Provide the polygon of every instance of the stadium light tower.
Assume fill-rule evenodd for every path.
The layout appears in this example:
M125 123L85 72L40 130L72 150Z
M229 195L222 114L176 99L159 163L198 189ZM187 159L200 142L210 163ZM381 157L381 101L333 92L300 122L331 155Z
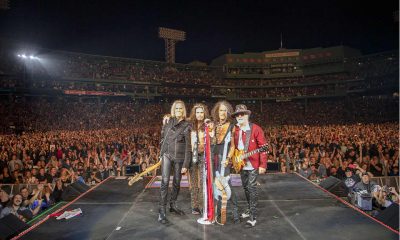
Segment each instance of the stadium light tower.
M164 39L165 43L165 54L166 62L169 63L175 63L175 46L178 41L185 41L186 39L186 33L183 31L172 29L167 28L159 27L159 38L160 38Z

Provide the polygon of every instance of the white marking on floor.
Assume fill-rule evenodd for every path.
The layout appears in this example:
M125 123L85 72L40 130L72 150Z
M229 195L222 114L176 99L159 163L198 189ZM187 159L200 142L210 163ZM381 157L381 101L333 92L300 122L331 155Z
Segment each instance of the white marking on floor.
M306 201L325 201L330 199L332 198L320 198L316 199L278 199L274 200L268 199L259 199L258 202L269 202L273 201L278 202L287 202ZM78 202L73 204L77 205L130 205L136 203L134 202ZM237 201L240 203L246 203L248 202L244 200L242 201ZM144 202L154 202L152 201L141 201Z
M332 199L330 198L320 198L314 199L310 198L312 199L279 199L275 200L271 199L259 199L258 202L288 202L305 201L324 201ZM245 200L243 201L237 201L240 203L247 203L247 201Z
M135 201L134 201L129 209L120 220L116 226L120 226L121 224L125 219L131 212L134 208L139 199L141 199L141 195L143 195L146 189L142 189L144 190L135 198ZM115 229L105 238L105 240L109 239L112 235L114 233Z
M272 201L271 201L274 206L284 218L295 230L298 235L304 240L306 240L306 239L299 230L294 224L284 213L277 205L273 199Z
M135 202L81 202L77 203L74 204L78 205L130 205L134 203Z

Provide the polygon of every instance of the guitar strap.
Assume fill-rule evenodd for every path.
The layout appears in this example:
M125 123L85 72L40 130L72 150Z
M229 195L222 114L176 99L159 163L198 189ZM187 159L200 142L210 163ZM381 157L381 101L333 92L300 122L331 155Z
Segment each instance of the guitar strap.
M168 136L168 134L172 127L171 127L167 129L167 133L165 134L161 140L160 152L160 156L159 157L161 162L161 159L165 151L166 151L164 147L165 145L166 136ZM167 125L164 127L168 127L168 122Z
M246 152L248 152L248 148L250 143L251 136L253 127L253 124L251 123L248 125L250 126L250 130L247 130L246 133L246 140L244 148L245 153Z
M175 140L179 134L180 134L188 127L188 123L186 122L180 122L176 125L180 125L182 124L184 125L179 127L171 138L172 139L174 139ZM174 125L172 126L170 127L172 128L174 127ZM176 121L175 119L174 123L175 125L175 120Z
M224 141L229 132L232 132L233 128L234 130L235 125L232 123L231 122L226 132L225 133L224 137L222 138L224 139L222 143L220 144L224 143Z
M231 132L231 136L233 136L232 132L234 128L235 125L232 123L231 123L227 131L225 137L224 135L224 139L228 133L229 130Z

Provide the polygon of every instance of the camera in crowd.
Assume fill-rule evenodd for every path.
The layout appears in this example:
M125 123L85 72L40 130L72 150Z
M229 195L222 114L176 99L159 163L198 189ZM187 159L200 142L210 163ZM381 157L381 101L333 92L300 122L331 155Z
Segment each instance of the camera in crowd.
M388 197L392 194L391 192L392 188L386 185L382 187L382 191L386 193Z
M296 164L301 164L305 161L304 158L299 158L301 159L297 159L296 162L295 160Z

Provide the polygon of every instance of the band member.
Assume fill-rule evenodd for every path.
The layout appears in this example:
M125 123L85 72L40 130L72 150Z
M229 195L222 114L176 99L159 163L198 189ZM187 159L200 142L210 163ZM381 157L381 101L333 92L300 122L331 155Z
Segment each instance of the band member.
M163 224L168 223L166 216L167 197L170 177L171 169L172 167L174 172L172 193L170 199L170 212L173 212L179 215L183 215L185 213L178 208L176 203L180 188L180 185L182 174L186 173L191 157L190 134L190 123L186 119L186 110L184 102L180 100L176 100L171 107L171 116L162 128L161 135L161 150L160 154L161 160L161 169L162 177L160 191L159 216L158 221Z
M212 140L213 171L215 178L217 170L221 174L221 162L226 159L223 159L225 144L225 139L228 134L230 134L234 125L231 118L231 114L233 111L231 104L226 101L217 102L212 111L213 120L214 120L213 132L214 136ZM237 197L231 184L231 182L229 179L228 184L230 189L231 195L229 200L232 205L233 209L233 213L234 223L239 223L240 221L238 211ZM220 196L217 200L216 211L216 222L220 224L225 224L224 217L226 213L222 210L226 209L226 204ZM230 176L230 168L224 166L224 176ZM230 138L228 143L227 141L227 153L224 154L228 157L229 151L231 147L231 140Z
M202 178L204 166L203 167L204 161L204 131L205 127L204 124L204 120L209 117L209 112L207 106L203 104L199 103L195 104L191 111L190 118L189 118L192 125L191 137L192 155L192 159L189 170L191 190L190 188L191 200L192 214L196 215L201 214L201 210L200 210L203 206L203 183Z
M245 164L240 173L243 186L248 205L248 209L242 214L242 218L249 218L246 223L246 227L253 227L256 225L258 196L257 189L257 178L258 174L264 174L266 171L267 159L266 152L257 153L245 159ZM235 149L244 151L245 152L249 152L257 149L263 146L265 146L266 142L262 128L253 123L249 123L249 117L251 113L245 105L241 104L236 106L235 111L232 115L232 117L236 118L237 124L235 127L233 137L233 142L230 154L231 157Z

